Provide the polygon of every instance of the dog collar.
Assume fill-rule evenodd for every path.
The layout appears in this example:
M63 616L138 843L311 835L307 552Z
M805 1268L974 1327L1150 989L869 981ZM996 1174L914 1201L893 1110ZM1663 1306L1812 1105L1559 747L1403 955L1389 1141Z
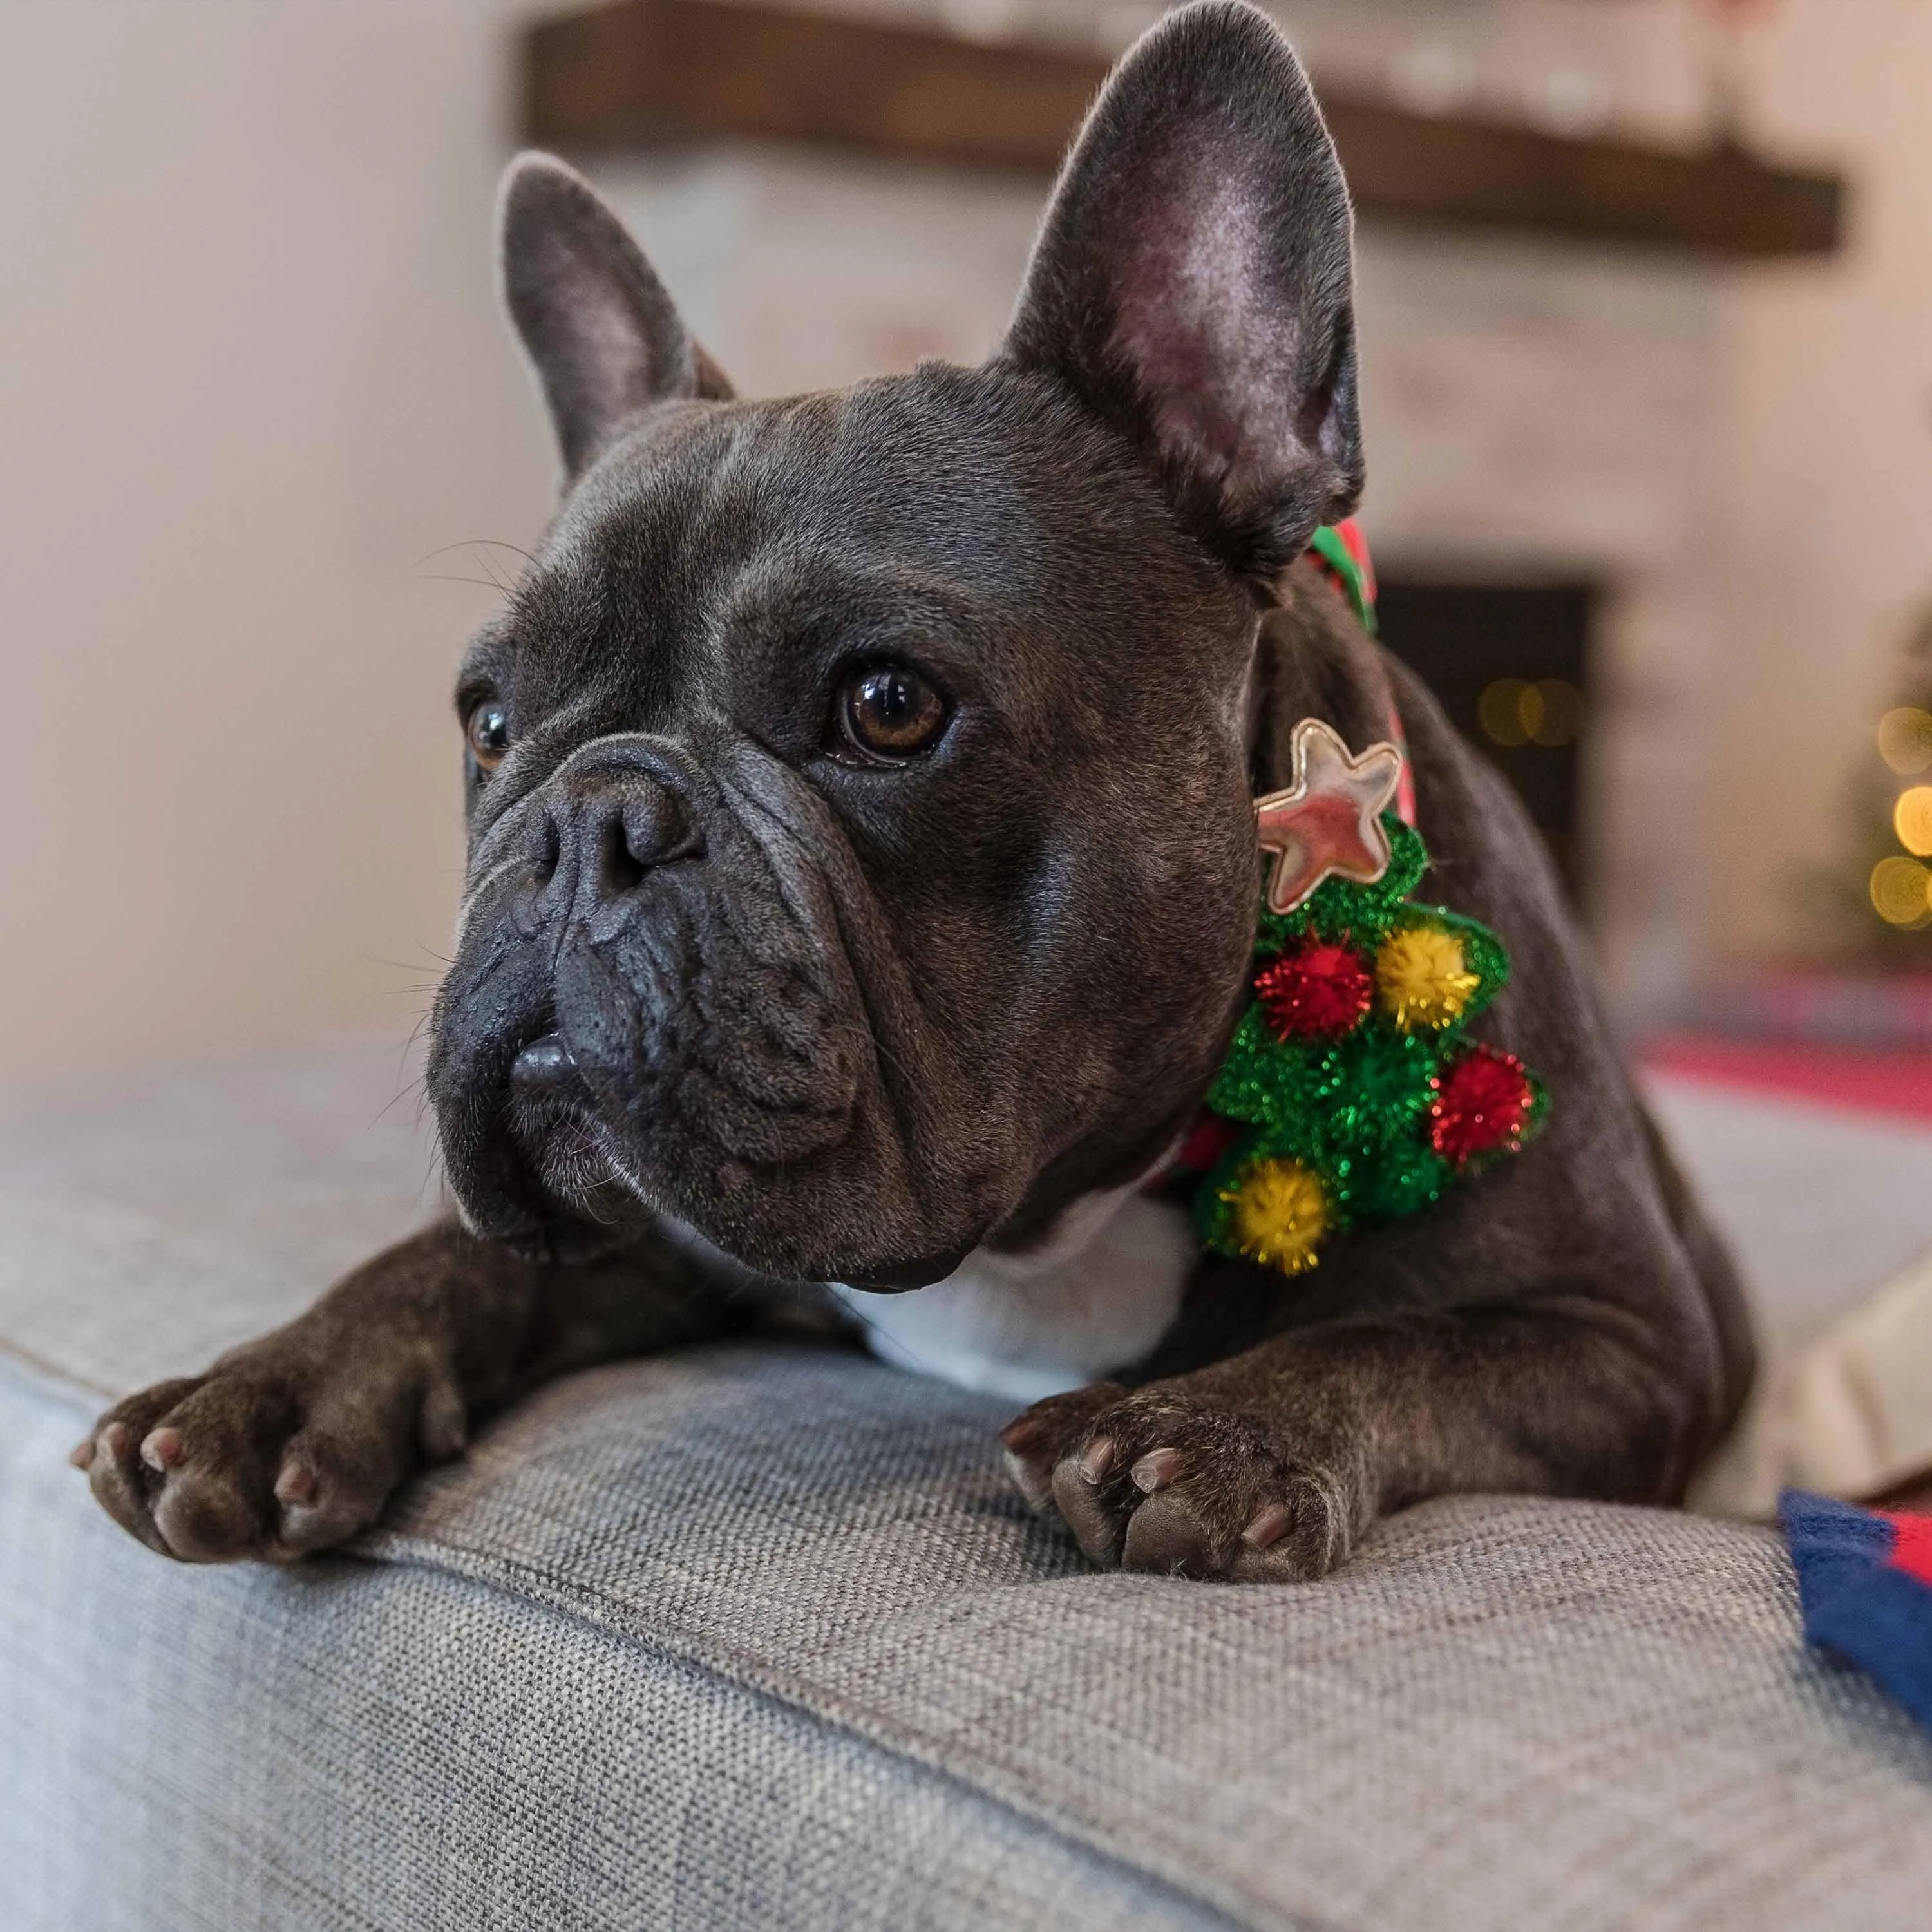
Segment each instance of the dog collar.
M1307 552L1349 604L1355 616L1371 637L1378 634L1376 580L1366 538L1358 522L1352 518L1316 530ZM1412 773L1406 758L1406 738L1400 716L1392 701L1388 712L1389 740L1403 754L1394 804L1406 824L1416 824L1417 808Z
M1514 1055L1467 1039L1467 1029L1506 983L1509 960L1497 936L1478 922L1414 898L1430 860L1414 819L1406 751L1398 737L1354 754L1330 724L1306 718L1294 728L1290 787L1255 802L1264 874L1250 999L1200 1119L1168 1169L1192 1180L1196 1228L1208 1250L1294 1275L1315 1266L1328 1238L1348 1227L1406 1218L1524 1144L1540 1126L1549 1104L1544 1088ZM1373 578L1359 532L1346 526L1318 532L1314 548L1372 627Z
M1310 553L1346 597L1359 621L1372 636L1377 634L1376 586L1372 560L1365 536L1358 522L1352 517L1334 525L1318 527L1310 542Z

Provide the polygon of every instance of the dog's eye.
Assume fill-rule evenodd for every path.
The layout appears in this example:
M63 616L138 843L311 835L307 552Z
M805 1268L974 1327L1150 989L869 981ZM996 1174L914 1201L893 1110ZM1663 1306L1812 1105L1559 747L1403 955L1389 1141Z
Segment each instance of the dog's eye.
M495 699L485 699L475 706L469 714L465 728L468 748L480 771L486 774L494 770L501 763L510 745L507 715L502 705Z
M938 690L919 673L906 666L888 664L869 667L848 680L841 695L838 722L847 742L866 758L876 762L895 762L910 758L928 748L938 740L947 720L946 705Z

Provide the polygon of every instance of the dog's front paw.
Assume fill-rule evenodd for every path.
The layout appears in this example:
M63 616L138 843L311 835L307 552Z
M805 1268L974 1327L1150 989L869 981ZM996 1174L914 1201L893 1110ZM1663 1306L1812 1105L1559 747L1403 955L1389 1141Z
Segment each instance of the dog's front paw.
M1130 1395L1116 1384L1100 1384L1036 1403L1003 1432L1009 1470L1020 1492L1036 1510L1060 1514L1090 1558L1106 1567L1238 1581L1308 1580L1324 1575L1346 1558L1373 1510L1361 1458L1312 1442L1289 1425L1175 1383L1156 1384Z
M407 1347L377 1352L298 1324L219 1361L206 1376L163 1383L128 1398L106 1412L72 1455L101 1504L120 1525L157 1551L186 1562L216 1562L251 1557L284 1562L342 1541L372 1523L397 1486L419 1464L454 1455L464 1440L464 1407L453 1379L425 1351Z

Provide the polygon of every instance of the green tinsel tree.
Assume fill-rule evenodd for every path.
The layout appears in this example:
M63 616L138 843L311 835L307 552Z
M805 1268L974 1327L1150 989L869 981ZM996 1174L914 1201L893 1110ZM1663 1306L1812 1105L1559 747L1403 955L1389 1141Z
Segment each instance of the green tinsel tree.
M1513 1056L1466 1040L1468 1024L1492 1001L1508 976L1508 958L1495 936L1478 922L1410 898L1429 862L1418 834L1391 812L1382 818L1392 855L1384 878L1365 886L1331 876L1292 913L1261 914L1251 1000L1207 1105L1219 1131L1182 1153L1183 1164L1207 1168L1195 1199L1201 1234L1208 1246L1293 1274L1313 1265L1328 1234L1352 1225L1397 1219L1434 1202L1448 1186L1532 1133L1545 1111L1544 1090Z

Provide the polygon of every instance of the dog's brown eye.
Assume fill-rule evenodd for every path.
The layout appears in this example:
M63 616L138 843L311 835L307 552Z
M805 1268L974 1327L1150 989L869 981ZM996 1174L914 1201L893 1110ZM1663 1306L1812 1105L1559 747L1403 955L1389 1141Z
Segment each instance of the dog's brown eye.
M468 747L480 770L486 774L494 770L501 763L510 745L507 716L502 704L494 700L485 700L478 704L469 713L466 729Z
M946 706L938 692L920 674L903 665L877 665L855 674L846 684L841 698L840 724L850 745L874 761L895 761L909 758L928 748L937 740L947 720Z

